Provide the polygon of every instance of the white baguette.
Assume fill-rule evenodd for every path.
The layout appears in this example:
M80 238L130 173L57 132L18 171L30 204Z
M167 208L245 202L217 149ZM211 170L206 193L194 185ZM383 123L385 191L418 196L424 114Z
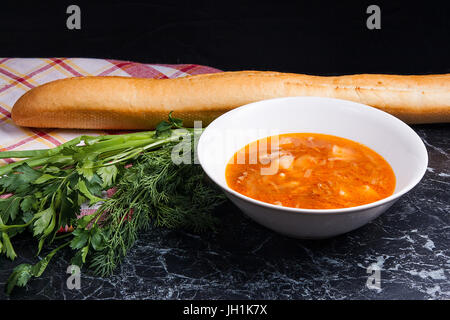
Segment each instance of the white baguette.
M167 118L168 113L173 110L173 117L183 118L185 126L192 126L194 120L202 120L204 126L223 113L234 108L248 103L270 98L292 96L314 96L339 98L370 105L390 113L408 123L421 123L450 122L450 74L415 76L383 75L369 74L327 77L271 72L243 71L190 76L182 78L161 80L120 77L77 77L54 81L35 88L24 94L15 104L12 110L12 118L16 124L22 126L91 129L153 129L158 122Z

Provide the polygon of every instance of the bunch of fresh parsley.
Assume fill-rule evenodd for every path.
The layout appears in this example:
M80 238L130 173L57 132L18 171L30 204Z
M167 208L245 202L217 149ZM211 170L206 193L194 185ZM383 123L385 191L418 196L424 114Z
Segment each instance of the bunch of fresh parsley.
M152 225L170 228L187 228L197 231L212 229L217 221L211 214L212 209L224 201L224 195L206 180L201 168L194 164L175 164L171 157L174 147L181 143L189 144L191 157L195 157L193 145L196 130L182 128L182 120L173 118L169 113L169 120L160 123L154 131L118 135L82 136L52 149L27 151L14 151L0 152L0 158L19 158L23 159L0 168L0 221L0 253L13 260L17 257L12 241L17 234L29 231L37 241L37 256L45 246L55 248L33 265L21 264L16 267L7 282L6 291L9 295L15 286L25 286L31 278L41 276L53 256L61 249L68 246L74 251L71 263L80 266L86 264L96 274L106 276L113 272L138 237L138 232ZM95 213L80 217L80 206L87 202L91 204L102 203ZM113 188L115 192L112 197L105 199L104 191ZM60 233L69 225L72 232Z

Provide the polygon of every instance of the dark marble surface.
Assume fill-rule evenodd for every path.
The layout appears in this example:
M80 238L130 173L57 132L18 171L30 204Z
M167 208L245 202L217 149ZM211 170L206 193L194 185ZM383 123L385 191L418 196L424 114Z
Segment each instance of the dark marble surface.
M413 127L426 143L429 154L429 167L425 176L419 185L402 198L389 210L371 223L355 231L329 240L309 241L291 239L277 234L258 225L244 216L236 207L227 202L217 213L222 220L221 227L216 234L193 235L185 232L161 230L151 230L142 235L114 276L104 279L82 273L80 290L70 290L66 288L68 252L56 257L41 279L34 280L27 288L16 289L11 299L289 299L450 299L450 125L424 125ZM13 262L0 257L0 284L2 288L13 267L22 262L33 262L35 246L26 238L22 238L16 248L21 257ZM381 268L381 290L367 289L367 267L374 263ZM0 299L6 299L2 289Z

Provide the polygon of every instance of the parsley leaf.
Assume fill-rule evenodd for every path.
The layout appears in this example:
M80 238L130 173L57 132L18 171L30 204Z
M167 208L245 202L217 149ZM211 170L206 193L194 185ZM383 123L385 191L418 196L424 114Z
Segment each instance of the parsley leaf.
M26 164L22 164L14 169L13 173L6 176L2 176L0 179L0 186L12 193L19 193L25 191L29 188L29 185L41 175L41 173L33 169Z
M71 233L75 236L74 237L70 243L70 247L73 249L80 249L85 246L88 241L89 237L89 232L90 231L78 228Z
M17 256L11 243L8 235L6 232L2 232L2 235L3 249L6 254L6 256L12 260L14 260Z
M115 181L118 171L117 166L113 165L109 165L109 166L102 167L97 170L97 174L101 177L102 181L102 187L105 188L109 186L112 186Z
M89 181L93 178L94 174L94 170L92 167L92 161L87 161L87 162L83 164L83 166L77 168L77 172L82 176L86 178Z
M20 206L21 198L20 198L16 196L12 196L6 199L0 199L0 216L3 221L3 223L7 224L9 220L14 221L19 211Z
M91 193L86 184L85 181L80 179L77 185L78 189L84 196L90 200L90 205L94 204L101 201L104 201L104 199L98 197Z
M35 265L25 264L21 264L16 267L8 279L7 284L5 289L7 295L10 295L12 291L15 286L19 286L24 287L32 277L40 277L44 272L53 256L61 249L69 244L69 242L67 242L53 250L47 255L37 263Z
M33 182L35 184L41 184L53 179L55 179L58 177L48 174L44 174L42 175Z
M33 227L33 234L34 236L41 235L46 229L49 225L54 214L54 210L52 206L36 214L37 217L38 215L38 219L34 222Z
M29 280L33 275L31 270L32 266L28 264L20 264L15 268L13 272L8 279L7 285L6 288L6 294L9 295L15 286L20 286L22 287L26 285Z
M182 119L174 118L172 116L173 111L171 111L168 117L168 121L162 121L156 126L155 137L166 137L171 135L171 130L173 127L176 128L181 128L183 123Z

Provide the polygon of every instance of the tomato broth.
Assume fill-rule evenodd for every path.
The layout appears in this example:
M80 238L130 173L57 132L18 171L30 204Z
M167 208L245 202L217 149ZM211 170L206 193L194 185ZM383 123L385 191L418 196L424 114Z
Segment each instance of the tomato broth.
M251 143L240 150L232 157L227 165L225 174L227 183L230 188L250 198L277 205L288 207L311 209L332 209L352 207L371 203L387 197L393 194L396 182L395 174L387 161L377 153L366 146L348 139L330 135L311 133L288 133L258 140Z

